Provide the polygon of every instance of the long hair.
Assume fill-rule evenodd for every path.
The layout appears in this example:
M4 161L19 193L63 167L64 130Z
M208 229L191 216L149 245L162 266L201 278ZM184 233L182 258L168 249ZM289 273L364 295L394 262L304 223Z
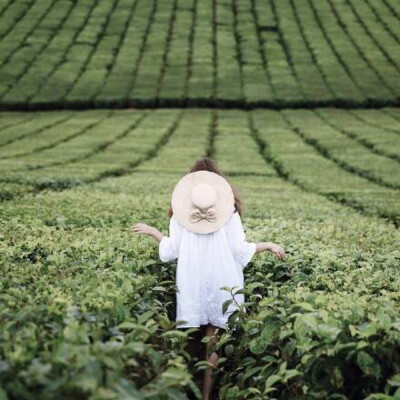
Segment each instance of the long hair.
M203 158L196 160L188 172L190 173L202 170L213 172L221 176L227 180L231 187L234 195L234 203L236 211L242 216L243 206L243 201L239 196L236 190L229 181L229 180L220 170L216 162L212 159L208 157L203 157ZM168 215L170 219L173 214L172 205L169 206Z

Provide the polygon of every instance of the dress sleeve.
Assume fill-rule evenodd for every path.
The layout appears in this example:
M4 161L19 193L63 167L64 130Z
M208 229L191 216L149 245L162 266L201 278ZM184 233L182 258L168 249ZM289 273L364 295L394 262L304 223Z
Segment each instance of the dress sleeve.
M248 264L254 255L256 251L256 242L247 242L245 239L245 234L239 213L235 212L232 216L229 224L228 225L227 235L229 244L235 259L243 268Z
M172 214L169 225L169 236L164 235L159 244L159 256L161 261L164 262L172 261L178 258L179 254L180 243L182 234L182 227L175 219Z

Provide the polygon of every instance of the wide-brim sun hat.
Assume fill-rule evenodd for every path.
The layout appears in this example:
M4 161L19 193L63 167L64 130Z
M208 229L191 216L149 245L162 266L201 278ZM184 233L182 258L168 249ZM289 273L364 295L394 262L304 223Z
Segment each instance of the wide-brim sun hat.
M179 223L190 231L195 233L206 234L214 232L221 228L229 219L235 211L235 207L234 194L231 186L223 176L210 171L202 170L187 174L180 179L173 190L171 204L174 216Z

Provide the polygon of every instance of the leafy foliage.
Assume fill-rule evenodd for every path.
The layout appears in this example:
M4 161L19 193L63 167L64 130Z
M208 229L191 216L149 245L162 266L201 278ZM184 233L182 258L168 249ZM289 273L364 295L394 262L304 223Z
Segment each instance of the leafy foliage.
M165 206L169 196L169 187L177 178L176 174L144 172L136 175L105 180L94 185L57 192L50 191L5 203L2 217L0 315L0 379L4 398L13 399L59 398L116 399L135 398L142 399L184 399L191 393L202 398L195 377L207 366L203 360L195 360L186 347L190 332L175 329L175 263L160 263L156 244L148 238L131 236L130 225L134 220L142 220L165 231L168 225ZM239 176L231 178L248 200L245 221L248 240L270 240L283 244L289 256L285 263L268 254L256 257L245 269L245 288L220 288L235 293L245 293L246 303L231 315L228 330L221 333L219 342L215 345L220 355L216 374L220 399L265 398L344 398L353 399L380 394L395 398L399 362L398 263L398 231L380 220L360 215L350 209L298 190L275 178ZM278 188L280 202L274 201Z

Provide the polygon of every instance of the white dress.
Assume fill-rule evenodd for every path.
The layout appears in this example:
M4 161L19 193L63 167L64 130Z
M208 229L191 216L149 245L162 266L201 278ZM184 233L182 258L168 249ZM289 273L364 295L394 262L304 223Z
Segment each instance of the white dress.
M235 211L225 225L215 232L207 234L200 234L189 231L178 222L172 214L169 226L169 236L164 236L159 244L159 256L161 261L166 262L178 259L176 273L176 282L177 290L176 294L177 306L176 321L181 320L186 322L176 324L177 328L197 327L210 323L226 330L228 317L237 307L235 303L231 303L226 312L222 314L222 304L227 300L232 298L229 291L219 289L224 286L234 287L233 293L244 286L243 269L252 258L256 251L256 242L245 242L245 235L239 213ZM241 304L245 301L243 293L235 295L236 303Z

